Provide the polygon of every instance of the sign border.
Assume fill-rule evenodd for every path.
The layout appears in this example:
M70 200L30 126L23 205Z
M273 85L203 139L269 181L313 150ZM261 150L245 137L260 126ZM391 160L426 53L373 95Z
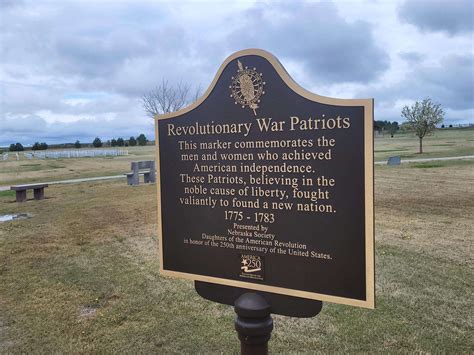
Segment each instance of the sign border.
M205 93L193 103L178 111L155 116L156 167L158 171L156 184L157 190L158 233L160 260L160 273L165 276L173 277L219 284L287 295L372 309L375 309L375 260L374 245L375 241L374 230L374 175L373 152L373 113L374 99L344 99L332 98L318 95L304 89L294 81L275 56L264 50L251 48L239 51L232 54L223 62ZM264 57L274 68L283 80L294 92L307 99L319 103L338 106L364 106L364 158L365 204L365 222L366 300L362 300L286 288L227 279L174 271L164 269L163 258L163 242L161 192L160 159L158 121L178 117L193 110L205 101L212 91L225 68L232 61L240 57L251 55Z

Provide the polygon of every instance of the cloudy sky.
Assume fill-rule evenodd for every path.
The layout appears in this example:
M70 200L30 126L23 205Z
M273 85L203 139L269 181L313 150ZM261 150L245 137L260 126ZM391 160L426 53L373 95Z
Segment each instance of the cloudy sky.
M86 1L0 0L0 147L18 141L27 145L39 140L51 143L82 141L89 142L96 136L106 139L122 136L127 138L142 132L153 139L153 123L141 107L141 96L166 78L170 83L186 82L196 87L207 88L223 60L235 51L247 48L262 48L276 55L294 79L302 86L320 95L344 98L376 98L375 117L380 120L401 121L400 112L403 106L428 97L442 104L446 112L446 123L474 123L474 79L473 0L305 1L173 1Z

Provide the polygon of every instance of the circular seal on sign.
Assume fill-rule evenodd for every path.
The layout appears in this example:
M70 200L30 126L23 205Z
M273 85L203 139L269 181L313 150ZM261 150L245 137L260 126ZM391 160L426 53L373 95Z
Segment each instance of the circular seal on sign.
M257 73L256 68L250 69L247 67L243 67L242 63L238 59L238 68L236 76L232 78L232 82L230 86L231 92L230 97L234 98L235 104L241 105L243 109L247 106L253 110L255 117L256 115L256 111L259 107L258 104L262 95L265 94L264 87L265 83L262 78L262 73Z

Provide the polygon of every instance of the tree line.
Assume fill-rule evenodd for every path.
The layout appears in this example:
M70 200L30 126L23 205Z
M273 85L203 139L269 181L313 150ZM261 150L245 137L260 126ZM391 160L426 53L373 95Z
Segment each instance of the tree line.
M106 142L106 145L109 146L116 147L116 146L120 147L127 146L144 146L148 143L148 139L146 137L142 132L139 136L135 137L131 136L128 140L125 140L121 137L116 138L112 138L111 140ZM97 137L93 140L92 145L97 148L103 146L104 144L100 138L98 137Z
M379 132L380 133L385 132L383 131L388 131L392 138L396 132L400 129L399 125L397 121L389 122L391 121L383 121L377 120L375 121L374 122L374 130Z
M12 152L24 151L25 149L23 145L20 143L18 142L14 144L12 142L9 147L9 151ZM43 142L35 142L31 149L32 150L36 151L37 150L45 150L49 147L47 143Z
M132 136L127 140L126 140L121 137L112 139L103 143L101 139L97 137L93 140L92 145L93 147L97 148L105 146L119 147L130 146L145 146L148 142L147 137L142 133L136 137ZM50 147L47 143L43 142L35 142L31 148L32 151L41 150L45 150ZM20 142L10 144L8 151L15 152L23 151L26 149ZM83 144L77 139L73 145L74 148L78 149L82 148ZM71 147L71 143L62 145L64 149L65 148ZM90 146L87 143L86 146Z

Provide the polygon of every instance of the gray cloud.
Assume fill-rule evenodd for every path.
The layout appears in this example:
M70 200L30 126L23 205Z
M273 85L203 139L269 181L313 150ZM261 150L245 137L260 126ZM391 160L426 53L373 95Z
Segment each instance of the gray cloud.
M154 136L153 121L133 121L133 126L130 121L90 119L82 119L72 122L65 123L61 122L49 123L42 117L35 115L21 117L7 118L2 119L2 128L0 132L0 139L1 145L6 146L11 143L20 142L25 145L31 145L37 141L45 141L49 143L56 143L75 142L77 139L84 143L90 143L97 136L101 138L104 142L115 137L122 137L127 140L130 136L138 136L138 134L143 133L151 140Z
M77 86L86 90L111 90L125 95L138 96L165 76L172 81L179 81L184 77L197 84L205 80L210 81L209 71L215 71L224 57L238 49L252 47L265 48L282 57L300 64L314 77L323 82L360 81L373 80L388 67L388 55L374 44L370 25L362 22L349 23L339 15L334 4L325 2L318 4L294 3L290 4L257 4L238 16L217 20L215 28L230 25L224 37L214 36L209 38L196 30L188 30L184 22L170 13L169 4L154 6L147 3L138 6L114 4L100 5L89 3L85 6L73 3L63 7L39 6L29 11L18 11L8 18L2 29L5 51L6 71L18 77L25 76L18 66L26 67L34 75L50 75L61 81L75 81ZM174 18L170 22L164 18Z
M415 64L418 63L423 60L426 56L423 54L416 52L410 51L412 52L403 52L399 53L400 58L401 58L411 64Z
M456 109L456 110L474 108L474 56L472 53L464 55L453 55L442 58L439 65L435 66L423 67L411 78L411 85L414 86L418 81L417 89L420 91L426 90L439 98L444 103L447 108Z
M474 60L474 54L467 54L465 55L451 55L442 57L437 65L433 65L427 66L420 63L412 65L412 69L398 83L385 86L369 86L357 93L357 96L362 97L371 95L375 97L376 106L376 114L383 114L387 112L393 117L399 118L399 108L395 108L396 101L419 101L429 96L434 101L441 104L448 114L446 118L459 121L472 122L472 113L474 110L474 82L473 78ZM463 112L467 113L467 116L461 116ZM453 113L455 116L448 116Z
M360 82L365 82L377 79L389 66L389 59L386 51L377 46L373 38L371 25L361 21L350 23L340 16L335 5L330 2L313 3L291 2L292 3L265 4L259 3L239 17L239 25L229 38L229 43L243 47L256 47L267 48L278 56L303 64L304 69L313 79L323 83Z
M423 31L444 31L451 35L472 31L474 27L474 6L472 0L407 0L400 6L398 14L401 20L407 23L413 24Z
M3 12L4 11L8 9L13 7L22 5L24 1L20 0L3 0L1 1L0 2L0 10L1 8Z
M62 93L60 89L49 86L35 85L31 85L13 82L5 82L0 82L2 106L0 112L5 113L23 115L27 115L33 112L43 110L60 110L67 106L61 103Z

